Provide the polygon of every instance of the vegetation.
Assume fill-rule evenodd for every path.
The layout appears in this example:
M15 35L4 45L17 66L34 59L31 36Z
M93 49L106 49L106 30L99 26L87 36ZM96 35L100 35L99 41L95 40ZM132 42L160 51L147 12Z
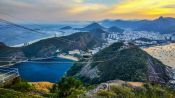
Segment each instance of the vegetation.
M41 98L39 95L35 94L30 94L30 92L34 92L35 91L35 87L27 82L27 81L22 80L19 78L18 78L14 80L12 84L4 87L5 88L0 88L0 98Z
M148 84L146 84L142 87L137 88L133 88L126 86L111 86L111 89L108 91L100 90L102 91L100 91L95 95L94 96L98 98L98 97L101 98L174 98L175 94L175 90L169 88L169 87L158 85L159 84L154 85Z
M44 94L39 94L34 93L35 91L34 87L26 82L19 79L15 81L12 85L4 88L0 88L0 98L44 98L42 97L51 98L90 98L85 94L96 87L95 85L90 85L84 84L79 80L76 79L72 77L64 77L57 83L56 83L50 91L50 93ZM91 95L92 97L93 98L174 98L175 94L175 90L174 90L169 87L164 85L154 84L144 84L143 86L135 87L128 85L124 84L122 85L110 85L110 89L106 90L104 89L99 90L98 92Z
M106 81L118 79L126 81L136 81L145 82L149 81L148 78L149 76L148 71L148 66L150 66L148 63L148 59L150 59L150 61L153 65L151 66L155 69L156 73L159 73L159 78L165 82L169 80L169 76L166 73L166 69L165 71L166 66L156 59L152 57L148 54L142 50L138 47L130 43L129 44L128 46L125 46L123 42L117 42L119 43L115 43L108 47L102 50L93 56L92 59L92 63L88 66L91 66L91 70L92 69L96 67L98 68L99 72L98 71L99 77L97 78L91 79L88 77L82 75L80 74L79 76L75 75L81 71L81 69L86 65L84 64L75 64L67 73L68 76L74 76L78 78L87 83L97 83L106 82ZM106 61L104 62L93 62L93 61ZM123 48L126 47L128 48Z
M16 91L15 90L7 89L0 88L0 98L41 98L41 97L34 95L29 95L29 94Z
M63 98L77 98L79 95L84 93L85 91L85 89L82 82L72 77L63 77L58 83L54 85L53 89L50 91L53 93L54 97Z
M27 92L35 90L35 87L34 86L30 84L26 81L19 78L18 78L15 80L14 81L12 84L13 85L7 86L4 88L12 89L16 91L25 92Z

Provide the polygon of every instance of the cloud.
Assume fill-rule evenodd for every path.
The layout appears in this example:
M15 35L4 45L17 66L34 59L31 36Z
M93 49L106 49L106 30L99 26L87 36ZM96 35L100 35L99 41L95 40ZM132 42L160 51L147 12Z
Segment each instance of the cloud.
M164 8L175 8L175 4L172 4L164 6Z
M172 11L175 10L173 6L175 5L171 5L171 10L170 8L170 4L175 4L175 1L173 0L124 0L124 1L114 6L108 10L108 13L111 14L115 15L124 14L130 16L128 15L133 15L134 18L134 14L140 15L142 17L144 14L146 18L155 17L159 16L160 15L164 15L169 14L169 16L172 12L172 16L173 16L175 12ZM169 9L168 7L169 4ZM164 7L166 6L167 8ZM147 17L148 16L150 17Z
M0 17L2 18L14 20L16 20L8 16L1 14L4 12L16 17L23 18L24 20L39 21L54 22L61 21L88 20L97 20L110 18L117 19L115 18L130 19L134 19L153 18L157 17L161 15L166 16L175 17L175 0L0 0Z
M97 11L106 9L108 8L104 5L98 4L80 4L82 5L78 5L73 7L69 10L70 13L75 14L82 13L88 11Z
M74 2L78 3L82 3L86 0L73 0Z

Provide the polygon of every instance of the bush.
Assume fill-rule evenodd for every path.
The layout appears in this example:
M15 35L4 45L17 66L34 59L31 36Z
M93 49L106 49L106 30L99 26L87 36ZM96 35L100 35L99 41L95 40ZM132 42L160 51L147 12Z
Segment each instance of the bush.
M0 88L0 98L42 98L40 96L30 95L29 95L25 93L19 92L12 90Z
M75 98L81 94L84 93L85 90L83 86L82 82L72 77L64 77L55 85L54 85L52 90L50 90L54 93L56 93L57 97L62 98Z
M111 86L111 90L115 93L116 93L116 97L119 98L134 98L134 93L131 91L133 91L132 88L131 88L124 86Z
M24 92L26 92L34 90L36 88L34 86L30 84L26 81L22 80L19 78L17 79L16 79L12 85L6 88L8 88L13 89L17 91Z
M101 90L97 93L97 97L98 96L106 98L112 98L116 96L116 94L115 93L110 91Z

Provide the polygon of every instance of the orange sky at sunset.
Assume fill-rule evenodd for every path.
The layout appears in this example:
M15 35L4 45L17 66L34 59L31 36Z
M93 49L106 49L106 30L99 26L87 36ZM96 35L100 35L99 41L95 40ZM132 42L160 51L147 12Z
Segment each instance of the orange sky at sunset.
M32 21L38 21L38 22L42 21L46 22L71 21L90 21L94 20L111 19L152 19L160 16L171 17L175 17L175 0L1 0L0 3L0 17L3 18L13 20L13 19L6 15L9 14L15 17L19 17L25 19L23 20Z

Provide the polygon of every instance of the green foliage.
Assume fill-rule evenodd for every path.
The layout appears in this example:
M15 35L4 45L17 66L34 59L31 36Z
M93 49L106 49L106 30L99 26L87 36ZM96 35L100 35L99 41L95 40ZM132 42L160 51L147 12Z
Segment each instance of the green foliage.
M12 90L0 88L0 98L41 98L41 97L33 95L29 95L25 93L19 92Z
M30 91L35 90L35 87L27 82L27 81L22 80L19 78L17 78L12 85L5 87L8 88L18 91L22 92L26 92Z
M153 85L149 84L145 84L144 86L146 90L144 91L140 91L139 93L137 92L134 93L138 96L145 96L145 98L174 98L175 94L175 91L172 89L171 89L168 87L161 85L155 84Z
M79 63L75 63L74 66L71 67L70 70L67 71L66 75L70 76L75 74L79 72L83 66L83 65ZM81 62L80 60L79 62Z
M124 86L112 86L111 89L116 95L117 98L134 98L134 93L132 92L132 88L131 88Z
M52 90L52 93L56 93L57 97L62 98L77 98L80 94L84 93L85 89L84 90L82 82L72 77L64 77L55 85L54 86Z
M126 86L122 85L124 86L111 86L111 89L108 91L99 91L96 96L95 94L94 96L106 98L174 98L175 94L175 90L169 88L169 87L158 85L159 84L154 85L148 84L146 84L142 87L141 87L138 89Z
M116 96L116 94L115 93L110 91L101 90L97 93L97 97L98 96L106 98L111 98Z

